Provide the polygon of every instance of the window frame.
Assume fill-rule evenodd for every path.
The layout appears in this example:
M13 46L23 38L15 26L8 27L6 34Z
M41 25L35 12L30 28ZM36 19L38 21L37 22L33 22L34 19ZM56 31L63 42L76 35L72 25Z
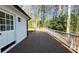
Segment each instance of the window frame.
M18 22L21 22L21 18L19 16L18 18Z
M1 13L2 11L5 15L4 18L0 17L0 19L5 19L4 20L4 24L2 24L0 23L0 31L6 31L14 30L14 16L11 14L2 10L0 10ZM5 26L5 30L2 30L2 27L1 26L5 25L3 26ZM7 14L9 15L9 18L6 18ZM8 25L7 22L7 21L9 21ZM9 30L8 27L8 26L10 26ZM1 21L2 21L3 20L1 20Z

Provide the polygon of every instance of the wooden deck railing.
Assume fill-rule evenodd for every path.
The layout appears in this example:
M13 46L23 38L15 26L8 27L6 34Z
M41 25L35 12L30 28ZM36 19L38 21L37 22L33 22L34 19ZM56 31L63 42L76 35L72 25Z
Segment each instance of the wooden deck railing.
M44 28L43 27L43 31L46 32L47 32L51 35L57 38L64 43L70 48L77 52L79 52L79 36L71 33L68 33L56 30Z

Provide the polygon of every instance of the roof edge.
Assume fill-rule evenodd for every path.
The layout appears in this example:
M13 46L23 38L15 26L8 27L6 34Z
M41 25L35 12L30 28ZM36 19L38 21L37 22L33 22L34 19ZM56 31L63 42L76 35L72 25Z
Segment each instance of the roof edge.
M26 16L29 18L28 20L32 19L31 18L28 14L17 5L11 5L14 7L24 14Z

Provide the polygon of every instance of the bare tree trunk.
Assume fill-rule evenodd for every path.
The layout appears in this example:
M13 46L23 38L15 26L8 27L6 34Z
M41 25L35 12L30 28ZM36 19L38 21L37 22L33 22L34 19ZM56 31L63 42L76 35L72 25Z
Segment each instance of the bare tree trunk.
M70 33L70 27L71 17L70 13L71 15L70 8L72 6L68 5L68 15L67 26L67 33Z
M79 34L78 30L79 31L79 6L78 6L78 14L77 15L78 15L78 18L77 18L77 28L76 29L76 33ZM78 33L77 32L78 32Z

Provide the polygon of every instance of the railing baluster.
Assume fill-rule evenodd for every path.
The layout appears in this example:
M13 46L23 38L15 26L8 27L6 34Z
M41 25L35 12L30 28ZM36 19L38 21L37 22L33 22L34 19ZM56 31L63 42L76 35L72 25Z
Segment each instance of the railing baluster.
M79 52L79 36L74 34L64 32L56 30L49 29L45 28L43 28L44 33L45 32L48 32L49 34L58 38L60 39L58 40L60 40L67 45L72 49L73 49L78 52Z
M70 37L71 45L70 47L73 48L74 39L73 35L70 35L71 39Z

